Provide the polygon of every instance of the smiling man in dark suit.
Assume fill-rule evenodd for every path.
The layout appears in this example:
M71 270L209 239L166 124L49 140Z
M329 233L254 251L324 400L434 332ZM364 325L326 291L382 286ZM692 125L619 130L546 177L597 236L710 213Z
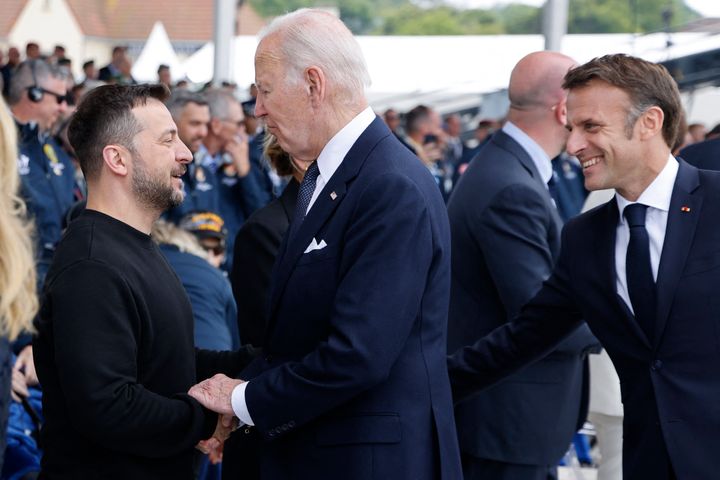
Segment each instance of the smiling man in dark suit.
M563 77L575 63L571 58L556 52L534 52L521 59L513 70L509 86L510 108L507 121L473 160L454 191L448 206L452 236L452 266L451 299L448 332L448 351L452 352L475 341L516 316L522 306L535 295L550 274L560 249L561 220L547 186L554 176L551 160L564 149L567 137L565 104L567 93L562 87ZM456 405L455 411L465 480L482 479L544 480L557 477L557 464L567 450L581 415L584 351L596 342L584 325L579 331L540 361L496 386Z
M369 107L363 91L370 79L358 44L344 24L330 13L314 10L301 10L275 20L262 35L254 60L258 93L255 112L292 158L312 161L300 186L296 210L280 251L271 286L271 307L263 357L241 374L247 383L220 375L193 388L189 393L213 410L236 416L262 437L259 472L262 479L459 479L461 473L446 364L446 318L449 296L449 228L444 204L433 178L419 160L406 149Z
M676 139L682 109L675 81L662 66L624 55L611 55L593 60L567 73L564 85L568 90L568 152L580 158L588 190L615 188L617 193L614 199L570 221L564 229L560 256L552 276L512 323L505 325L472 346L459 351L448 360L454 389L459 394L492 382L554 346L585 319L610 356L619 374L625 411L623 455L624 478L711 480L720 472L720 409L720 379L716 367L720 362L720 305L717 287L720 277L720 229L716 228L720 212L720 174L698 169L670 156L670 147Z

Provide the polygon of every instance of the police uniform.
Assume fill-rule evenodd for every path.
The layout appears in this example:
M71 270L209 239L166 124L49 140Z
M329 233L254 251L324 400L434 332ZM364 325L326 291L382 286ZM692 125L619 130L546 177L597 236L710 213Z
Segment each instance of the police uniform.
M208 168L197 162L189 163L186 173L182 176L183 184L183 189L185 194L184 201L179 205L168 210L164 216L170 221L177 224L183 216L190 212L197 211L209 211L219 213L219 192L216 177Z
M40 133L37 125L32 122L24 125L18 124L20 135L18 165L18 170L21 180L21 193L26 203L31 217L35 220L37 241L36 256L39 283L43 279L53 255L55 248L61 237L65 214L75 201L75 170L69 156L50 135Z

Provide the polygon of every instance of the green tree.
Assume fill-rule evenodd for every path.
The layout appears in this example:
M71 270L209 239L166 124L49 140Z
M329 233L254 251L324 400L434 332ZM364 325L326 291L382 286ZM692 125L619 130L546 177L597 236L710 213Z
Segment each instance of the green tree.
M510 4L497 10L499 19L506 34L539 34L542 30L542 9L522 4Z

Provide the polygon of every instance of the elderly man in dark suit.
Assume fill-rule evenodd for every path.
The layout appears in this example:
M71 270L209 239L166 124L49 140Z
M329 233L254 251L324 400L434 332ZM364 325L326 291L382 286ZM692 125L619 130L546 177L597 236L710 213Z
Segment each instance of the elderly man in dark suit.
M720 279L720 230L716 227L720 212L720 173L700 170L672 157L669 149L676 139L682 109L676 83L662 66L622 54L597 58L567 73L564 85L568 90L568 152L580 158L588 190L616 188L614 199L568 222L563 233L562 249L555 270L536 297L525 306L517 319L449 358L453 386L459 394L496 380L509 371L541 355L576 328L584 318L608 352L619 374L625 412L623 455L624 478L711 480L720 472L720 415L718 409L720 378L715 367L720 363L718 283Z
M190 394L215 411L236 415L262 437L259 472L262 479L459 479L461 472L446 364L446 318L450 286L449 229L444 202L429 172L371 111L363 91L369 79L359 45L338 18L320 10L301 10L276 19L261 38L254 58L258 90L256 113L293 159L316 160L308 167L300 188L294 217L280 250L271 286L271 307L263 357L241 374L247 383L220 375L191 389Z
M562 223L547 186L554 176L551 160L563 150L567 137L565 108L566 94L562 87L563 76L576 64L570 57L554 52L535 52L521 59L512 72L509 87L510 108L507 121L472 162L453 193L448 206L452 235L452 280L448 338L449 353L473 343L497 327L511 320L534 295L549 276L560 249L560 231ZM558 463L570 444L581 413L584 351L595 341L585 326L540 361L497 386L458 404L455 409L465 479L522 479L543 480L556 477Z

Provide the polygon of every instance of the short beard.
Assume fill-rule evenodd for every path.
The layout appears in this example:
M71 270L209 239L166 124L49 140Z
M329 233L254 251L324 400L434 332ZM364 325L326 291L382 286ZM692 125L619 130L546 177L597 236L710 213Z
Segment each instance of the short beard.
M180 205L184 199L184 192L175 190L172 185L157 178L153 178L148 172L146 163L138 153L134 151L133 156L135 160L131 185L132 190L139 202L148 208L155 210L164 211Z

